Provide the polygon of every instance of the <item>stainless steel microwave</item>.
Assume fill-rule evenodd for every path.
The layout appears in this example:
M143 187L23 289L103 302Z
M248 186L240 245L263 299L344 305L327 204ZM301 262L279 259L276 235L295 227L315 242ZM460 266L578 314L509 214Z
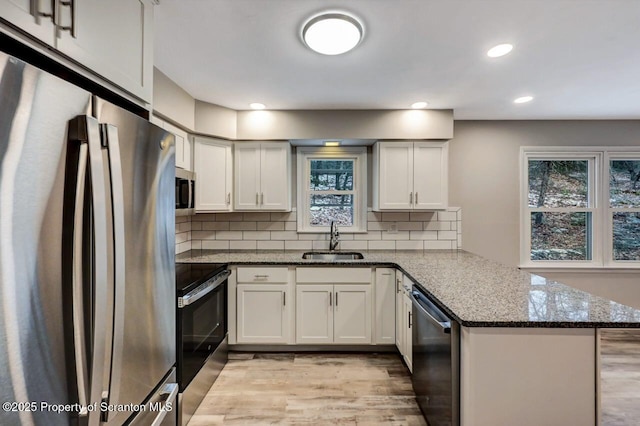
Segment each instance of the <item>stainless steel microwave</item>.
M175 201L176 215L180 216L183 215L191 215L195 213L195 196L196 174L180 168L176 168L175 179Z

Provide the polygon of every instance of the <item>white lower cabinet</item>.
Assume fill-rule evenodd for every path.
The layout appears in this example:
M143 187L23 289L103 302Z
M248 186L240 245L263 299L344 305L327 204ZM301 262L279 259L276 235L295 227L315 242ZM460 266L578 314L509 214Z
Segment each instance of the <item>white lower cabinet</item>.
M413 324L412 303L410 295L412 287L412 282L400 272L396 270L396 283L395 287L396 293L396 315L395 322L396 340L396 345L399 351L410 371L412 371L412 328Z
M370 284L335 284L315 285L301 284L296 287L296 343L303 344L325 344L329 343L348 344L371 344L371 289Z
M404 338L404 347L403 358L410 371L412 372L412 329L413 325L412 304L412 300L406 292L403 296L403 307L404 305L403 313L403 317L404 326L403 324Z
M396 332L395 328L396 320L396 314L395 269L389 268L377 268L375 272L375 344L394 344L396 340Z
M290 318L292 301L289 294L287 284L237 284L237 343L260 343L283 344L290 343Z

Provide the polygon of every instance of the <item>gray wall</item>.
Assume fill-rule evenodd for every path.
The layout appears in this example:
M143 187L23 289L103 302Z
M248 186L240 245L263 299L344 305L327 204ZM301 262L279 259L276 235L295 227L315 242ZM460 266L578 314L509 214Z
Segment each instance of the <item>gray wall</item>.
M153 93L153 112L165 118L188 131L194 131L195 109L195 99L189 94L154 66Z
M520 146L640 146L640 120L612 121L594 121L456 121L454 137L449 145L450 183L450 205L462 207L464 223L462 241L463 249L512 266L517 266L519 262L519 160ZM630 286L630 282L640 283L640 272L629 274L594 274L574 272L560 274L556 272L552 277L572 285L612 299L640 307L640 285Z

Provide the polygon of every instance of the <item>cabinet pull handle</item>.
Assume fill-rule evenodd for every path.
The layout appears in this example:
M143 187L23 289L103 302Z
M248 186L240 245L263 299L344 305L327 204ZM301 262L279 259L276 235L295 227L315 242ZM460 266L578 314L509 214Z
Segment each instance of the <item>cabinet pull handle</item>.
M417 206L418 202L418 192L416 192L415 195L415 203Z
M338 293L336 290L335 297L335 306L338 307Z
M383 273L381 275L385 276L389 276L392 274L390 273Z
M260 193L256 192L256 205L259 205L259 194Z
M413 192L410 192L410 204L413 204Z
M399 293L400 291L400 279L396 279L396 292Z
M30 14L36 18L36 22L39 23L39 17L46 17L51 18L52 22L56 23L56 0L50 0L51 9L50 13L43 12L39 10L39 6L40 0L30 0Z
M332 292L330 292L329 295L329 305L331 308L332 304Z
M76 27L75 23L76 19L76 7L75 0L60 0L59 3L61 6L70 7L71 25L69 26L62 26L57 22L55 18L58 17L58 13L54 15L54 23L57 27L59 31L69 31L70 35L74 38L76 38Z
M231 197L230 191L227 195L226 200L226 204L230 204L230 195Z
M412 312L408 312L408 328L412 328Z
M259 274L261 275L256 274L255 276L254 274L254 278L259 279L266 279L270 276L269 275Z
M264 205L264 195L262 192L260 196L261 198L261 203L259 204Z
M287 293L283 292L283 306L286 306L286 294Z

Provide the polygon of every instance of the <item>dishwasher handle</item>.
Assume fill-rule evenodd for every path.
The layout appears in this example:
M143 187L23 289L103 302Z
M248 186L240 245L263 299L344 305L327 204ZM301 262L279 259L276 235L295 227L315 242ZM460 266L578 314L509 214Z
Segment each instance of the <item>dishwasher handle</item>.
M413 305L415 307L434 325L441 329L442 333L447 334L451 334L451 321L441 321L435 317L439 315L436 313L432 313L429 308L438 309L434 307L428 305L432 305L428 299L419 292L414 290L411 293Z

